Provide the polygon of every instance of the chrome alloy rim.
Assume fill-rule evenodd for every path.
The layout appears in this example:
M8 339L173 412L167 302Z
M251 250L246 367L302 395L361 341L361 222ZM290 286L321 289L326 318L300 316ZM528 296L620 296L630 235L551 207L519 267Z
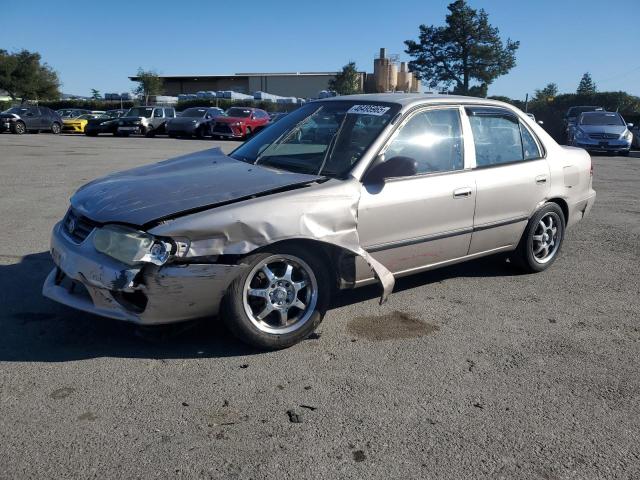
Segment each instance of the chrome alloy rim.
M258 263L248 275L243 287L243 306L251 322L261 331L273 334L286 334L297 330L309 321L316 307L318 296L317 280L311 268L303 260L291 255L280 254L271 256Z
M561 229L559 217L555 213L549 212L540 219L533 236L532 248L534 257L537 262L543 264L549 262L556 254L560 245L561 233Z

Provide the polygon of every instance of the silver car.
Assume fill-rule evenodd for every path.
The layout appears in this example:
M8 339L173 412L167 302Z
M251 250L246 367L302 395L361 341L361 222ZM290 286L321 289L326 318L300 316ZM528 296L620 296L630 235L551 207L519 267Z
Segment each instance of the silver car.
M159 133L166 133L166 123L171 119L176 118L175 109L171 107L165 107L141 106L132 108L118 120L117 135L122 136L128 136L131 134L140 134L148 137L152 137Z
M630 129L634 126L632 123L627 124L619 113L615 112L595 111L582 113L579 117L569 139L570 144L590 151L607 152L624 155L629 155L630 150L632 143L633 135Z
M309 335L320 324L335 291L379 282L382 302L393 290L395 278L488 255L506 253L527 272L545 271L557 258L567 229L588 214L595 200L590 156L582 149L560 146L523 112L507 104L484 99L431 95L384 94L338 97L308 103L260 133L228 155L214 149L107 176L83 186L72 198L68 213L52 230L51 253L56 265L44 284L43 295L72 307L108 317L148 325L219 315L241 340L266 349L289 347Z

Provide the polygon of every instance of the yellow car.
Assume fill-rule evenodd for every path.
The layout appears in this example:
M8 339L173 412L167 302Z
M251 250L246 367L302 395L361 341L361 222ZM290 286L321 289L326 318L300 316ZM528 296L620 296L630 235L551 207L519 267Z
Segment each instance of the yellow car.
M76 133L84 133L84 130L88 122L88 120L101 117L104 115L88 114L82 114L77 117L73 118L63 118L63 126L62 130L65 132Z

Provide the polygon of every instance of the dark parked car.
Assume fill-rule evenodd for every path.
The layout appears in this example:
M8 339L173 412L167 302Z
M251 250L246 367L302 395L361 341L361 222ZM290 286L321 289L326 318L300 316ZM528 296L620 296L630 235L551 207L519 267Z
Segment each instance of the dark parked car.
M85 136L96 136L102 133L109 133L115 135L117 134L118 124L117 120L125 114L127 110L116 109L118 110L110 110L98 118L90 119L84 129Z
M55 134L60 134L62 127L62 119L57 113L46 107L26 105L28 106L13 107L0 114L0 132L6 130L16 134L23 134L27 132L38 133L42 131L49 131Z
M216 118L224 115L224 110L214 107L193 107L183 111L180 116L167 121L166 126L167 134L171 137L180 137L184 136L188 137L195 136L198 138L211 135L212 124L214 123Z
M260 109L244 107L232 107L226 111L226 116L217 118L212 130L212 136L245 139L266 126L269 121L269 116L267 112Z

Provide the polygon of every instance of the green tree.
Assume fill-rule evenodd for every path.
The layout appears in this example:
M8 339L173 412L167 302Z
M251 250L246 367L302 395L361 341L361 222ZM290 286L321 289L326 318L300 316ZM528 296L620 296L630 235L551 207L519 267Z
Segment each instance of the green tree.
M441 27L420 25L418 41L410 40L405 41L406 48L405 52L413 58L409 65L411 70L417 74L419 78L433 88L442 85L449 87L453 85L455 93L466 94L482 94L496 78L509 72L516 64L515 53L519 47L519 42L508 39L503 43L499 35L499 30L489 24L488 15L483 9L477 10L473 9L463 0L457 0L447 6L450 13L445 17L446 25ZM472 91L472 81L480 84Z
M596 85L591 76L589 72L586 72L582 77L579 84L577 89L576 94L581 95L592 95L596 93L597 89Z
M91 98L94 100L101 100L102 98L100 91L96 89L91 89Z
M162 94L163 88L163 82L154 70L150 70L146 71L139 67L135 81L139 82L137 87L132 90L134 94L143 96L146 104L148 104L149 96Z
M45 99L56 99L60 97L60 82L57 74L48 64L41 62L40 53L23 50L13 53L0 49L0 89L7 91L9 96L14 100L19 98L23 100L32 99L38 100Z
M535 90L534 95L532 101L536 102L540 102L549 103L553 101L558 94L558 88L557 84L553 83L548 83L543 89L539 89Z
M361 75L357 72L356 62L351 61L342 68L341 72L338 73L334 79L329 80L328 86L331 90L335 90L339 95L347 95L361 93Z

